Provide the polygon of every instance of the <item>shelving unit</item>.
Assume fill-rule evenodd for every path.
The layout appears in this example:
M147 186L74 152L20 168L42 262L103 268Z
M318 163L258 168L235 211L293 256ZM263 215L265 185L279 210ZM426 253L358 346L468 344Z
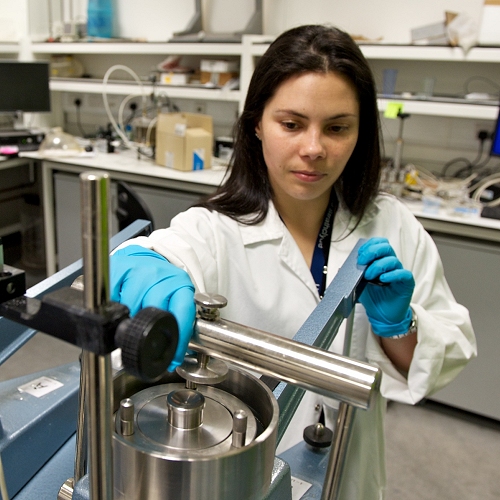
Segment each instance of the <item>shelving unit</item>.
M256 61L267 49L273 37L262 35L248 35L243 37L242 43L150 43L108 42L46 43L30 43L30 50L35 57L52 54L123 55L129 54L160 55L186 55L216 57L238 57L240 61L240 90L225 90L184 86L164 86L170 97L201 100L237 102L241 112L248 86ZM467 53L458 47L385 45L374 45L360 44L361 49L367 59L377 61L383 60L392 61L399 60L419 62L425 61L444 62L451 62L459 64L484 63L500 63L500 48L474 47ZM382 98L378 100L380 110L384 111L389 101L404 102L406 112L419 115L488 120L494 120L497 115L497 103L455 102L439 102L431 100L401 98L397 96L393 98ZM57 92L92 93L103 93L103 83L81 79L52 79L50 89ZM133 84L125 83L108 83L105 90L109 93L121 95L130 94ZM17 44L0 44L0 52L16 53L18 48ZM144 85L145 90L150 93L153 89L152 85Z
M378 104L379 110L383 112L386 108L388 103L392 101L400 102L404 103L404 110L411 114L459 118L465 118L485 120L495 120L498 114L498 104L492 103L492 104L458 103L438 102L431 100L414 100L395 97L394 99L382 98L378 98Z
M49 82L51 91L82 93L102 93L105 88L108 94L125 95L131 94L135 92L140 93L139 85L134 81L119 83L107 83L106 86L101 82L90 82L83 79L53 79ZM153 88L152 84L144 84L143 88L145 92L150 93L155 89L157 91L165 90L171 98L185 98L201 100L211 100L237 102L241 101L241 92L218 89L203 88L192 86L157 85Z
M238 43L149 43L138 42L136 43L128 42L74 42L72 43L31 43L31 49L34 54L156 54L165 55L169 54L184 55L196 55L237 56L242 55L242 44Z
M15 42L0 42L0 54L16 54L16 56L19 52L19 44Z

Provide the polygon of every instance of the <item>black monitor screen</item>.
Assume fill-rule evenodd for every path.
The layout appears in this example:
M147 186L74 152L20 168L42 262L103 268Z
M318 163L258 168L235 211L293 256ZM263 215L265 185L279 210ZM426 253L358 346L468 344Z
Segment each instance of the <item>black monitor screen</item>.
M491 151L491 155L500 156L500 109L499 111L499 115L496 124L495 130L493 136Z
M0 61L0 112L14 112L18 111L27 112L47 112L51 111L50 104L49 77L49 64L45 62Z

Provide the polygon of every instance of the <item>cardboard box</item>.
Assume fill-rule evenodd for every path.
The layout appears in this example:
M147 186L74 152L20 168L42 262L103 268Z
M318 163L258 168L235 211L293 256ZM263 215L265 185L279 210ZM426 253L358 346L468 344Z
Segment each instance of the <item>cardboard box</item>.
M160 113L156 126L156 164L184 171L200 170L211 168L211 162L213 146L213 125L212 116L194 113Z
M200 76L200 83L204 84L211 83L216 86L222 86L226 84L230 80L239 76L238 72L231 73L233 72L213 72L213 73L201 71Z
M184 85L188 84L191 76L191 74L186 72L164 72L160 74L160 84L169 85Z
M239 76L238 68L239 68L237 61L215 60L202 60L200 66L200 83L205 84L209 83L220 87L226 84L230 80Z
M216 73L222 73L237 72L239 68L238 62L234 61L218 60L201 60L200 67L201 72Z

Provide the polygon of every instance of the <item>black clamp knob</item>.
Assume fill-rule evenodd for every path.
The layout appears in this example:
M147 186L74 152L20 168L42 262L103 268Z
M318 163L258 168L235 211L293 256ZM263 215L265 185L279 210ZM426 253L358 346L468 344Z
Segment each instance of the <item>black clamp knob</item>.
M115 339L116 346L122 348L122 362L126 371L143 380L150 382L158 380L166 371L169 365L174 358L177 347L179 337L177 321L173 315L165 311L152 307L141 310L132 318L122 321L117 328Z

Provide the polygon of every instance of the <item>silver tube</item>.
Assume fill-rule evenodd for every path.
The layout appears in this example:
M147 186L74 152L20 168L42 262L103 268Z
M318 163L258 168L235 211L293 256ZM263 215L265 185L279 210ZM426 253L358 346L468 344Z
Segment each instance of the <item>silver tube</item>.
M87 455L88 437L85 417L87 394L87 379L86 375L87 371L86 351L82 351L80 363L80 387L78 405L78 409L76 435L76 444L74 468L74 485L86 474L87 468Z
M104 172L85 172L80 174L81 186L81 202L82 236L84 267L83 271L84 283L84 301L86 309L100 313L102 306L109 302L110 298L109 269L109 253L110 219L108 208L108 202L110 198L109 175Z
M75 484L87 473L87 451L88 443L85 416L85 406L87 398L86 394L87 392L86 375L87 371L86 366L86 352L82 350L80 361L80 379L77 422L76 433L76 444L74 468L74 476L71 484ZM84 287L83 282L83 276L80 276L73 281L71 288L83 291ZM67 489L74 487L65 483L62 487Z
M101 312L103 305L110 301L109 268L109 243L110 231L108 201L110 197L110 185L108 173L102 172L85 172L80 175L81 191L82 235L84 272L84 305L90 311ZM86 351L86 378L88 399L87 404L87 423L89 446L89 487L91 500L112 500L113 492L112 429L112 417L113 399L111 362L110 355L100 356Z
M198 318L196 322L195 332L190 343L189 348L229 362L241 367L271 376L294 385L353 405L365 409L369 408L380 384L381 371L372 365L345 357L285 338L221 319L210 321Z
M245 410L239 409L234 412L233 417L232 446L238 448L242 448L245 444L247 427L248 423L248 418L247 414Z
M113 487L112 434L112 374L110 356L100 356L87 351L88 367L87 373L88 395L88 428L89 450L89 488L91 500L112 500Z
M340 403L336 427L331 447L328 466L325 475L324 485L323 486L321 500L335 500L339 497L342 474L346 456L353 421L355 413L355 408L343 402Z
M131 398L123 398L120 403L120 428L122 435L127 436L134 434L134 404Z

